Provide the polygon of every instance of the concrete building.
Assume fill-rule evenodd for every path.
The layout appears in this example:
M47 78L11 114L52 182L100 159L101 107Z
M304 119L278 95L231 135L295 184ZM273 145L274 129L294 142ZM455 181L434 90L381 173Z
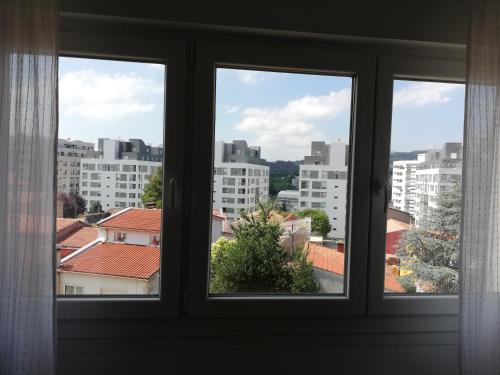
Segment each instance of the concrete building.
M62 192L67 194L71 192L79 193L80 170L81 164L81 159L85 157L90 152L94 152L94 144L89 142L84 142L76 140L72 140L58 139L57 146L57 192Z
M264 201L268 199L269 189L269 168L266 164L266 161L260 157L260 147L248 146L245 140L236 140L231 143L215 142L214 151L214 172L213 195L213 208L221 209L227 216L229 220L237 219L240 215L240 210L255 211L259 201Z
M157 169L162 167L163 153L163 148L145 145L143 141L138 139L132 139L125 141L106 139L98 139L98 150L91 153L81 160L80 189L82 197L87 201L87 210L93 202L100 202L103 210L107 210L114 207L122 208L131 207L142 207L142 195L151 175L155 173Z
M415 214L416 192L416 176L417 166L424 161L424 155L420 154L417 160L412 160L394 161L393 165L392 186L392 194L391 199L392 207L398 210L407 212L413 215Z
M299 209L312 208L316 208L324 210L328 215L332 229L328 236L339 239L344 239L345 235L347 188L348 164L348 156L349 150L347 144L340 141L329 144L322 142L312 142L310 156L305 156L303 164L300 165L300 186Z
M277 198L277 202L280 208L281 207L285 207L287 211L288 210L297 210L299 207L299 198L300 194L299 190L286 190L278 192Z
M460 182L462 177L462 143L445 143L441 150L431 150L422 155L423 162L418 164L416 172L415 218L415 224L417 227L425 225L431 217L432 210L437 208L439 194L448 191L454 188L456 184Z

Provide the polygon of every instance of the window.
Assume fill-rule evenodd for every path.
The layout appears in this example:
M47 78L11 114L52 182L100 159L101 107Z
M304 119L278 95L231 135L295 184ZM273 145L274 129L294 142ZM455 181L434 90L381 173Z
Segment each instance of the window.
M151 160L142 170L155 172L162 169L164 140L163 131L170 128L164 126L165 80L165 65L149 62L132 62L120 60L114 54L112 59L61 57L59 65L59 139L78 139L66 142L70 148L89 151L82 156L80 152L71 154L74 162L81 164L82 180L89 178L90 184L86 181L80 181L82 187L87 186L92 188L81 192L85 197L84 206L76 205L71 215L89 226L94 225L98 227L98 231L81 234L75 255L61 263L57 270L58 285L69 285L59 293L68 294L80 294L83 309L88 301L85 296L103 294L102 290L111 289L134 298L150 297L154 301L160 294L160 250L157 243L153 248L149 248L151 235L159 236L162 211L146 209L140 210L116 210L107 220L119 219L121 215L130 215L130 222L139 228L133 235L120 226L114 228L95 223L100 219L88 213L98 202L103 211L115 207L120 209L137 206L137 191L127 193L128 180L135 181L136 174L119 173L121 171L135 173L137 169L136 163L148 154ZM148 271L139 278L134 270L149 264ZM152 195L153 205L161 205L162 194ZM179 228L178 219L169 221L175 227ZM155 223L154 232L148 224L152 219ZM101 234L105 234L104 241L96 241ZM77 271L86 267L95 268L82 272ZM169 233L175 244L176 233ZM169 210L168 216L173 212L178 213L177 209ZM72 286L75 281L79 283L77 288ZM75 228L75 235L81 229ZM57 192L67 194L67 190Z
M83 287L79 286L69 285L65 285L64 288L64 294L69 295L78 295L83 294Z
M455 314L458 310L458 298L453 295L458 285L458 260L461 198L459 177L453 185L454 191L442 192L440 187L443 174L450 172L461 177L464 106L464 65L460 62L436 60L412 60L399 58L385 60L380 68L377 102L380 107L375 126L374 154L371 230L369 311L378 314Z
M127 236L126 232L115 232L114 235L114 241L121 242L125 242L127 237Z
M265 212L270 193L269 188L273 173L266 164L280 160L300 164L298 182L301 189L309 189L309 182L300 178L319 179L324 171L307 169L307 165L344 168L347 177L350 161L346 160L351 139L351 103L354 74L326 73L317 74L312 68L301 72L270 68L262 69L249 67L245 69L224 65L215 68L214 83L216 96L214 100L215 118L215 130L213 146L213 157L206 157L214 162L207 170L216 172L224 166L229 168L232 176L238 176L237 168L247 168L249 178L238 178L237 185L245 188L250 195L255 187L255 201L265 206L244 207L252 201L237 197L235 211L244 210L244 214L255 217ZM297 290L288 286L272 287L272 282L256 274L245 284L229 286L219 281L225 275L209 274L208 294L205 298L213 296L230 298L234 295L260 295L265 294L306 296L319 294L335 296L346 295L346 272L323 271L317 262L308 279L309 285ZM266 243L265 248L272 252L273 246L283 249L292 245L291 252L304 252L312 263L323 253L336 259L340 269L345 270L345 256L350 256L349 251L340 251L336 241L347 240L345 227L349 218L349 212L344 212L344 219L336 233L326 233L325 236L332 236L329 245L309 245L309 233L306 228L302 239L285 236L276 239L276 243ZM310 104L317 101L324 103L327 112L321 120L310 120L316 130L324 135L323 139L303 142L301 147L290 147L300 135L294 125L309 118L308 111L316 111ZM232 215L219 192L218 186L228 185L229 180L214 174L207 180L213 180L212 208L219 208L226 212L236 227L248 225L239 216L239 212ZM258 76L261 85L250 87L241 81L240 76ZM317 197L326 198L327 181L313 181L313 188L325 190ZM341 116L333 115L329 112L332 104L342 102ZM238 124L238 139L231 139L229 124ZM213 262L223 261L213 250L208 261ZM326 209L326 202L313 202L312 207ZM287 265L294 261L286 254L282 260ZM346 179L344 191L346 201L349 184ZM209 242L216 245L219 238L212 237ZM298 219L303 225L307 227L307 219ZM301 200L300 207L306 207L307 202ZM206 173L194 173L201 179ZM281 268L276 265L275 274L279 274ZM241 110L226 111L233 106ZM253 241L248 241L247 245L259 240L259 235ZM282 228L286 232L287 226L284 221ZM303 245L296 247L297 240ZM308 195L304 190L299 195ZM205 205L200 202L199 210ZM249 107L253 111L244 111ZM298 106L297 110L289 107Z
M406 178L398 182L402 183L406 198L399 200L394 199L392 206L406 214L394 219L389 211L387 226L386 247L386 261L402 286L396 290L385 289L389 293L458 293L458 272L460 216L455 210L460 210L461 200L462 149L464 88L463 84L429 81L416 81L397 79L394 82L394 92L391 137L391 153L397 155L405 160L394 159L390 168L395 164L416 178ZM417 103L418 97L411 98L409 93L427 93L422 103ZM443 175L452 175L460 177L454 182L443 179ZM448 184L450 191L442 191L440 184ZM432 107L432 111L421 112L421 106ZM444 99L431 99L434 95L442 95ZM393 175L392 185L396 184L397 175ZM416 114L420 115L417 126L415 119ZM429 147L429 140L432 140L433 147ZM393 197L398 197L397 193L393 192Z

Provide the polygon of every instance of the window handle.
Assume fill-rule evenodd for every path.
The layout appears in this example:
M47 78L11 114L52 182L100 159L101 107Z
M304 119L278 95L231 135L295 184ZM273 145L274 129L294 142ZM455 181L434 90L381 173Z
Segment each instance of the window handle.
M173 210L174 210L175 202L175 194L176 182L175 178L171 178L169 181L169 197L170 209Z

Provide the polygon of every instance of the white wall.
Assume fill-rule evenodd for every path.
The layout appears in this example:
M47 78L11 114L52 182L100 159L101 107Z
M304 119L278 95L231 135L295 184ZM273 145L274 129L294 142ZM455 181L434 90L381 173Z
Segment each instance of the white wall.
M145 245L151 245L152 235L159 235L160 233L145 232L125 230L118 230L109 229L107 232L107 242L115 242L114 236L116 232L126 232L126 239L124 243L132 244Z
M218 219L212 218L211 235L211 241L212 243L215 242L221 237L223 228L223 221Z
M83 287L83 294L103 294L103 289L106 289L114 291L118 294L150 294L153 286L150 282L146 280L96 275L92 274L65 272L58 272L58 288L59 294L64 294L65 285L70 285Z

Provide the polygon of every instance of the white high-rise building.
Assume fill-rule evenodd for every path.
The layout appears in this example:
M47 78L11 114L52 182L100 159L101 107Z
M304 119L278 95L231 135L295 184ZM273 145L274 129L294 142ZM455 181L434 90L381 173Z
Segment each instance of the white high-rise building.
M415 226L423 226L430 219L433 209L437 208L439 194L450 190L454 188L456 184L460 182L462 177L462 143L445 143L440 151L429 151L421 156L424 160L422 163L418 164L416 172L415 216Z
M393 165L392 184L392 193L391 200L393 208L410 213L411 215L415 215L416 173L418 164L424 161L423 155L421 153L418 160L410 160L394 161Z
M79 193L80 167L81 159L86 156L86 153L94 151L94 144L89 142L84 142L76 140L72 140L58 139L57 148L57 192L70 193L70 192Z
M239 218L240 214L240 210L255 211L259 201L264 201L268 199L269 189L269 169L264 159L260 158L260 147L248 146L245 140L236 140L231 143L226 143L219 141L215 142L214 151L214 173L213 196L213 208L218 208L227 214L228 219L233 220Z
M81 160L80 189L82 197L87 201L87 210L93 202L100 202L104 211L111 208L142 207L142 195L151 175L155 173L157 168L162 168L163 152L162 147L153 147L145 145L143 141L138 139L132 139L125 141L106 139L99 139L99 151L95 151L93 157L88 157Z
M300 165L300 198L299 209L310 208L316 208L324 210L328 215L332 229L328 236L339 239L344 239L345 235L347 192L348 159L349 149L347 143L339 141L329 144L325 144L325 142L312 142L311 147L311 156L305 156L303 164Z

